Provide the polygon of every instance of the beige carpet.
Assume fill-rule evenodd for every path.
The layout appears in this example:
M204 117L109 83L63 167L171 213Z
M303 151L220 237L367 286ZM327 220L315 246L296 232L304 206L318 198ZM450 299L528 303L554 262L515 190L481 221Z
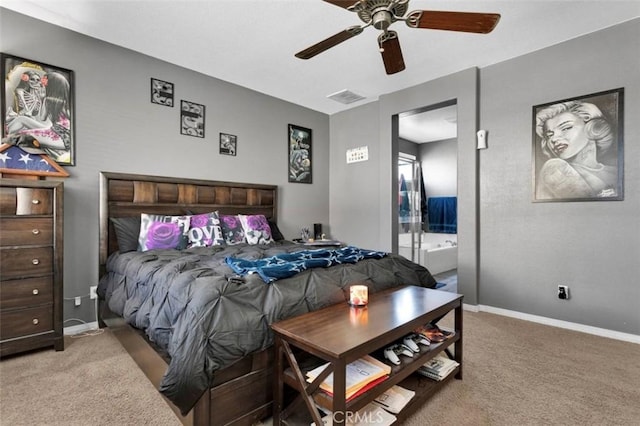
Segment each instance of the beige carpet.
M71 426L106 425L181 425L178 420L152 385L112 334L107 331L99 335L79 338L65 337L65 351L44 350L6 359L0 362L0 424L4 426L67 425Z
M439 425L640 425L640 345L556 328L491 314L465 312L464 381L453 380L405 423L412 426ZM73 339L67 338L65 352L47 350L0 361L0 425L177 425L177 420L153 387L108 331L100 335Z

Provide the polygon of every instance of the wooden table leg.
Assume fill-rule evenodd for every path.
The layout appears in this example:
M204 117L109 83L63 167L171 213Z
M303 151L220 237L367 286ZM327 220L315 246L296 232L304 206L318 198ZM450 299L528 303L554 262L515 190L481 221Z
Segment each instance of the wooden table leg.
M344 359L340 359L332 363L334 367L333 394L333 426L343 426L346 422L347 417L352 413L346 413L346 363Z
M273 405L273 424L278 426L282 425L281 413L283 408L283 376L284 372L282 344L281 339L277 334L275 337L275 357L274 370L273 393L274 402Z
M463 313L462 300L460 300L460 304L455 310L454 316L455 326L455 331L460 334L459 339L455 343L455 361L459 363L459 368L458 372L454 378L461 380L463 377L463 340L464 336L463 329Z

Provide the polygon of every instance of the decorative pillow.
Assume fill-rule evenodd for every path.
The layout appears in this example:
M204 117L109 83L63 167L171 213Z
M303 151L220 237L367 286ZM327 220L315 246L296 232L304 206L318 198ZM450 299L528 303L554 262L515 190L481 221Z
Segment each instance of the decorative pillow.
M232 215L220 215L220 220L221 226L223 233L225 242L229 245L233 245L247 242L245 236L243 228L238 216Z
M273 241L270 227L266 218L264 215L238 215L248 243L253 245L258 244L267 244Z
M280 241L285 240L284 236L283 235L279 229L276 223L271 220L267 219L271 231L272 239L275 241Z
M141 216L141 222L138 242L140 251L145 251L155 249L182 249L186 248L188 241L187 235L189 228L190 220L189 216L168 216L142 213Z
M190 227L188 233L188 247L207 247L217 245L221 245L224 243L224 239L220 223L219 217L217 212L200 214L190 216Z
M110 219L113 224L118 244L118 251L122 253L138 250L138 241L140 230L140 226L141 220L139 216L130 217L110 218Z

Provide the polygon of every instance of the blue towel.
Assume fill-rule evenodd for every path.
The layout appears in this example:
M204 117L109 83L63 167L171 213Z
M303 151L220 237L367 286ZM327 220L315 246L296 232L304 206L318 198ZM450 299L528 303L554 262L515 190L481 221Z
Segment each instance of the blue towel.
M277 280L290 277L309 268L324 267L347 263L352 264L364 259L374 258L379 259L386 256L385 252L366 250L351 246L338 249L328 249L306 250L290 253L285 253L262 259L250 260L240 258L226 257L225 261L236 274L242 275L257 273L266 284Z
M449 233L453 234L457 233L457 197L429 197L427 205L428 212L429 230L431 232Z

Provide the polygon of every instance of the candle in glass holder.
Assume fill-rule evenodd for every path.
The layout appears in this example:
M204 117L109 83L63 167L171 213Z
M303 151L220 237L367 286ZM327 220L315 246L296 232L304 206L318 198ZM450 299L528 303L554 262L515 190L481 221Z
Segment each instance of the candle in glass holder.
M350 298L349 300L351 305L356 306L363 306L367 305L368 301L368 287L364 285L354 285L350 287Z

